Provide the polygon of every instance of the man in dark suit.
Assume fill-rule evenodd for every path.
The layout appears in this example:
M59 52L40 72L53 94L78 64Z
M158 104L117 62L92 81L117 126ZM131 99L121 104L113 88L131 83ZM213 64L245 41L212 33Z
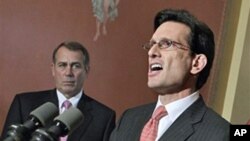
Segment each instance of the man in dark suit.
M148 87L154 90L158 95L158 102L140 106L126 110L122 115L111 135L110 141L197 141L225 141L229 140L229 123L211 109L206 106L198 90L203 86L207 79L213 62L215 45L213 33L208 26L198 20L186 10L180 10L166 9L157 13L154 23L155 31L149 42L142 47L147 50L149 63L148 74Z
M86 78L90 68L89 63L89 56L88 52L80 43L76 42L63 42L54 50L53 54L52 73L55 81L56 89L51 90L36 92L25 93L16 95L12 103L8 114L6 120L3 130L2 137L6 137L7 131L9 126L13 124L21 124L27 120L30 112L46 102L51 102L58 106L60 114L66 109L62 105L65 100L69 101L71 105L78 108L84 115L84 119L80 126L73 131L70 135L66 136L66 141L108 141L110 134L113 129L115 125L115 112L111 109L86 95L83 91L83 84ZM65 138L61 140L65 140Z

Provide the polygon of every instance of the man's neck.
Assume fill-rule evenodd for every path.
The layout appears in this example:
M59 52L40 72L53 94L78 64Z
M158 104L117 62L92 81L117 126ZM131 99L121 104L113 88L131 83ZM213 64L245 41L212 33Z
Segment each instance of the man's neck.
M169 93L165 94L160 94L159 97L160 100L163 105L165 105L177 100L184 98L190 95L195 91L191 89L186 89L175 93L167 94Z

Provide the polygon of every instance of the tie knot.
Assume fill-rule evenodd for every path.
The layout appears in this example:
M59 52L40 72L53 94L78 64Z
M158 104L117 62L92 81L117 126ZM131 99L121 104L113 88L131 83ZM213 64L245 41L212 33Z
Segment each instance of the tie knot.
M62 107L66 108L64 109L69 109L72 105L70 101L66 100L65 100L62 105Z
M167 112L164 106L159 106L155 111L153 114L152 118L156 120L160 120L163 116L167 115Z

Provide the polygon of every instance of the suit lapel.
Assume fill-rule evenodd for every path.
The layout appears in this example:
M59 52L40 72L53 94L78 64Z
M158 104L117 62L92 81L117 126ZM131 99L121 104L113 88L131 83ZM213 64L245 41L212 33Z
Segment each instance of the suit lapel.
M54 89L50 91L49 100L51 102L57 106L58 108L59 106L58 97L57 96L56 89ZM58 112L58 114L59 114L59 113Z
M164 140L172 141L176 141L176 140L180 141L184 141L194 133L193 124L196 124L202 120L202 118L206 111L206 106L202 98L200 97L196 102L191 105L188 109L183 112L180 116L169 128L162 136L159 141L166 141Z
M88 101L90 101L89 97L88 97L84 94L83 94L77 106L78 109L82 112L84 116L84 121L77 127L79 128L76 128L73 133L69 135L68 140L71 141L79 141L81 137L84 133L84 132L87 128L91 122L91 121L93 118L90 111L92 108L92 106L90 102Z
M155 107L155 103L153 104L151 104L146 107L142 112L143 113L141 113L132 120L135 120L133 128L137 128L135 130L131 130L133 133L130 134L133 135L135 138L135 140L140 140L140 136L145 124L148 122L153 112ZM133 132L136 131L138 132Z

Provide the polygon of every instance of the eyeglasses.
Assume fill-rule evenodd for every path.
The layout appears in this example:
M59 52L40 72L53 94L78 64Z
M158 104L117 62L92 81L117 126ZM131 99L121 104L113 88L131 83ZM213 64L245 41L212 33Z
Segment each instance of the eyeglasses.
M143 45L143 48L148 51L149 50L156 44L157 44L160 49L167 49L171 47L174 47L186 50L190 49L189 48L189 47L182 44L178 42L168 39L163 39L158 42L152 40L149 42Z

